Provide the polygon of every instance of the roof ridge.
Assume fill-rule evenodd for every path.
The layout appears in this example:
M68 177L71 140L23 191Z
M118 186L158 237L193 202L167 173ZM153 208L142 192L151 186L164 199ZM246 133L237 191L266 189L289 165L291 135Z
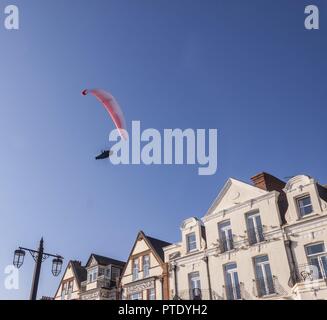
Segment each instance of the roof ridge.
M157 254L161 260L163 263L164 261L164 255L163 248L172 244L166 241L146 235L143 231L143 234L153 249Z
M90 260L91 257L93 256L98 263L105 262L103 261L97 261L100 260L107 260L105 261L109 264L111 263L116 264L114 263L120 264L124 264L127 262L120 260L110 257L101 255L93 253L92 253L86 265L87 265Z
M165 243L172 244L170 242L156 238L149 236L146 235L147 238L150 239L151 239Z

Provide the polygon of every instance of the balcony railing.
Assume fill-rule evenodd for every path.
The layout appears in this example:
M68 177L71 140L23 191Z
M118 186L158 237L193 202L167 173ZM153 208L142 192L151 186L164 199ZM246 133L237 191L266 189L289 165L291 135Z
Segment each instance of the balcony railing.
M234 249L234 242L233 238L229 238L231 239L227 239L219 240L219 244L221 253L227 252Z
M230 285L224 285L223 288L225 292L227 300L241 300L242 298L241 286L240 285L236 286Z
M297 266L295 272L296 277L296 281L300 283L303 282L311 282L317 280L321 280L323 279L327 281L327 266L323 264L319 264L315 265L311 264L303 264Z
M209 299L216 300L220 300L224 299L215 292L215 291L207 289L191 289L189 290L183 290L179 291L177 295L172 296L171 298L175 300L211 300Z
M254 296L262 298L267 297L278 294L276 283L277 278L274 276L271 278L263 278L253 279L253 292Z

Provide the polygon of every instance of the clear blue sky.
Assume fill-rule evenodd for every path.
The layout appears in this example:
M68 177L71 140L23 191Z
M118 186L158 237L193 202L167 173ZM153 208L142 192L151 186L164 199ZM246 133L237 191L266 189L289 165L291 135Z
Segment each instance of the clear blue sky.
M327 1L277 0L177 0L173 1L153 0L46 0L30 0L26 1L0 0L0 216L0 298L29 298L33 261L28 255L20 272L20 291L4 290L4 267L12 262L13 251L18 245L36 247L40 238L44 235L46 250L63 255L67 259L80 259L85 263L91 251L123 260L127 258L137 233L141 229L153 236L172 242L180 240L179 227L183 219L192 216L203 216L227 178L231 176L247 181L253 175L261 171L267 171L281 178L302 173L311 175L327 184L326 120L327 14ZM107 135L113 127L104 110L90 97L82 97L79 91L87 87L101 87L113 93L121 104L128 122L141 119L143 128L217 128L219 132L219 168L215 176L197 176L197 166L113 166L108 162L96 162L93 158L101 149L108 146ZM9 4L18 4L21 12L21 29L17 32L7 32L3 26L3 8ZM53 295L60 279L51 275L51 260L43 265L39 295ZM320 6L320 31L304 30L304 6L313 3Z

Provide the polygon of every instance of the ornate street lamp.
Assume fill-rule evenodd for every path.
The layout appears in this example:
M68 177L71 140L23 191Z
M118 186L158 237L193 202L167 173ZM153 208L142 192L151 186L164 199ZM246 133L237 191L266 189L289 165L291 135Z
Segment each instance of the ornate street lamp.
M57 277L60 273L62 268L63 260L59 257L53 259L52 270L52 274Z
M26 248L20 247L16 251L15 249L13 264L16 268L20 268L23 264L25 255L25 251L29 252L33 258L35 262L35 266L32 285L30 297L30 300L36 300L39 280L41 268L42 263L49 257L54 257L52 265L52 273L54 276L58 276L62 269L63 257L47 253L44 252L43 241L43 237L41 239L38 250L34 250Z
M19 250L15 250L14 258L13 261L13 265L17 268L19 269L22 265L24 261L25 253L25 251L21 249L17 249Z

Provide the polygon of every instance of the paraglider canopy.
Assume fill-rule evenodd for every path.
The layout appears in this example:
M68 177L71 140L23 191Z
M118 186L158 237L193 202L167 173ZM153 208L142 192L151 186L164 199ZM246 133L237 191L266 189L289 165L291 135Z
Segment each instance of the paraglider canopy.
M126 130L125 121L123 113L118 103L114 97L108 92L105 91L101 89L86 89L82 91L82 95L85 96L89 94L89 93L96 97L102 104L109 114L116 127L117 128L122 139L127 140L128 136Z

